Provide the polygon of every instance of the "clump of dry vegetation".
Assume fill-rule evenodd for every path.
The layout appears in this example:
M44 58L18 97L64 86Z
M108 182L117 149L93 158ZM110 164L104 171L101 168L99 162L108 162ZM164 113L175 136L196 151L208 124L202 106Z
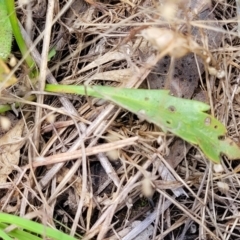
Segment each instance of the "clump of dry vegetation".
M235 1L169 0L106 0L101 2L90 0L49 1L39 0L25 5L17 4L17 11L25 40L40 70L37 86L28 78L28 71L22 63L15 71L19 83L5 93L8 98L36 94L37 103L29 102L23 106L8 113L0 118L1 130L0 147L5 150L1 152L1 189L0 202L2 211L19 215L50 225L76 236L84 236L84 239L133 239L142 233L138 239L236 239L240 236L239 217L239 196L238 161L231 162L223 156L221 165L214 165L206 159L198 149L169 134L165 135L159 128L108 102L83 96L55 96L43 95L45 81L51 83L72 84L98 84L136 88L169 89L174 96L204 101L210 104L212 114L227 126L229 136L239 142L239 56L239 44L236 5ZM158 35L165 31L175 34L157 41ZM48 161L48 166L33 167L43 160ZM48 53L53 48L56 52L48 62ZM13 47L13 53L17 59L21 58L17 49ZM181 47L179 42L184 42L185 48ZM9 131L9 118L12 126ZM161 29L160 33L154 28Z

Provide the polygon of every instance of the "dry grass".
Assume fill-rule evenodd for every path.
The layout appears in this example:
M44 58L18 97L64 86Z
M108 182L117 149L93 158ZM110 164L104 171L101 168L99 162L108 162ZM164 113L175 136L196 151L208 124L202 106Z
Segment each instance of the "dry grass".
M41 94L44 89L45 82L71 84L97 84L132 87L170 88L173 94L181 97L194 98L209 102L213 114L227 126L229 136L239 141L239 47L238 31L235 1L216 1L210 6L208 1L192 0L190 9L184 1L125 0L96 2L88 0L50 1L40 0L18 8L18 14L25 39L40 70L37 87L33 86L23 65L18 66L16 74L20 82L7 94L21 97L27 92L37 94L36 104L30 102L18 110L25 126L22 136L16 139L17 149L21 149L18 162L10 170L10 175L1 180L1 210L27 217L58 228L71 234L79 234L88 239L132 239L145 229L149 229L149 237L139 239L240 239L239 210L240 199L239 194L238 161L231 162L223 156L222 161L222 169L218 170L195 148L171 135L165 136L160 129L105 101L78 96L56 97ZM140 31L149 26L170 28L195 41L211 55L211 67L225 72L225 77L219 79L208 74L209 65L203 64L202 57L191 54L171 62L169 57L162 58L150 43L142 38ZM48 62L48 52L53 46L56 50L56 55ZM12 117L11 121L18 120L9 112L7 117ZM167 45L169 54L174 46ZM170 17L174 7L177 11ZM141 221L132 225L135 220Z

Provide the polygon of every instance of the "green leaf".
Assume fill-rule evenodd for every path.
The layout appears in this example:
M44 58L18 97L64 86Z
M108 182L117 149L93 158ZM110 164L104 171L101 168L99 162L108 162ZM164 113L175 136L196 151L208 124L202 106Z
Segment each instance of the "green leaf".
M56 54L57 52L55 47L54 47L49 51L48 56L48 61L52 60L50 59L53 58Z
M38 240L42 240L42 238L38 237L37 236L27 232L22 229L15 228L15 229L6 233L5 231L4 233L4 229L11 225L9 224L0 223L0 237L1 235L2 239L7 240L17 239L21 240L25 239Z
M22 228L36 234L40 234L49 238L54 239L75 240L75 238L59 231L59 230L51 228L27 219L9 214L4 213L0 213L0 228L6 223L9 224L15 224L17 227ZM30 233L26 233L22 232L19 229L18 231L14 230L14 231L9 233L9 235L19 236L18 237L18 239L40 239L34 236L30 238L25 236L30 236ZM4 232L0 230L0 236L6 237L4 234ZM20 238L20 236L24 236L24 238ZM4 239L8 239L10 238L6 238Z
M7 8L4 0L0 0L0 29L1 27L0 34L0 58L2 59L6 59L9 55L11 51L12 41L12 29L8 15Z
M106 86L90 86L86 88L82 86L57 85L47 84L45 90L52 92L72 93L84 95L86 93L90 96L106 99L124 108L157 125L165 132L169 131L190 143L198 146L209 159L216 163L220 163L220 155L224 154L231 160L240 158L240 149L238 145L230 139L225 136L227 131L224 125L212 116L205 112L211 109L207 104L197 101L179 98L171 96L167 90L156 90L134 89L115 88Z
M18 46L22 54L22 56L25 56L27 53L25 60L27 64L30 69L35 67L35 63L31 56L28 53L27 55L28 49L28 48L26 45L20 30L20 27L19 27L17 15L15 9L15 1L13 0L0 0L2 2L2 6L6 9L9 17L10 24L10 28L9 26L3 26L7 28L9 31L11 26L11 31L12 31ZM31 71L32 77L35 77L37 73L33 69L32 73Z

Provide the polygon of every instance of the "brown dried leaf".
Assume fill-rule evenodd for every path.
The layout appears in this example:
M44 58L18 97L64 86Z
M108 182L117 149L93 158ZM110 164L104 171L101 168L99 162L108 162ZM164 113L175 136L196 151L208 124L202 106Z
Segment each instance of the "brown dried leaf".
M91 78L90 76L90 80L97 80L101 79L103 80L114 81L124 83L126 83L129 79L134 73L132 69L128 68L127 69L123 69L115 70L108 71L94 74Z
M24 126L24 121L20 120L17 124L2 137L0 139L0 184L6 182L8 176L12 171L14 169L14 165L18 165L20 156L20 149L22 145L22 141L19 141L22 135L23 130Z
M151 27L141 31L142 36L152 44L152 46L160 52L165 52L165 55L170 55L171 57L180 58L184 56L188 53L190 52L194 52L198 53L201 48L194 40L189 37L188 38L180 33L172 31L172 30L164 28Z
M6 81L5 80L10 73L10 70L3 60L0 59L0 89L4 89L10 86L11 86L17 82L17 80L15 76L14 75L9 79Z

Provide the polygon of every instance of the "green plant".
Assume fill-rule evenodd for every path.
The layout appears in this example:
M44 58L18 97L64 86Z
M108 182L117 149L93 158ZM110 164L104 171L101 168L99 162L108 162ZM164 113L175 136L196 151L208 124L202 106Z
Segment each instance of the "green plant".
M75 240L76 238L70 236L59 231L59 230L44 226L44 225L34 222L30 220L19 217L9 214L4 213L0 213L0 235L1 239L8 240L16 239L23 240L29 239L30 240L39 240L45 238L47 238L59 240ZM15 228L11 231L7 232L6 233L5 228L12 224L14 225L18 228Z
M165 132L169 131L190 143L198 146L209 159L216 163L220 163L220 155L224 154L229 157L227 158L234 159L240 158L240 149L238 145L230 139L225 137L227 131L224 125L212 116L205 112L210 110L210 108L207 104L197 101L185 99L181 99L176 97L170 96L168 90L156 90L134 89L115 88L106 86L81 86L59 85L47 84L45 90L49 92L62 93L70 93L83 95L87 94L87 95L108 100L134 113L148 121L156 124Z
M93 87L75 86L51 85L50 84L46 86L46 91L68 93L82 94L83 96L86 92L90 96L103 98L109 100L122 107L144 118L148 121L154 123L160 127L166 132L169 131L192 144L197 145L209 159L216 163L220 162L220 155L223 154L227 155L231 159L235 159L240 158L240 147L230 139L225 137L226 129L219 121L205 112L210 110L209 106L201 102L176 98L169 95L168 91L160 90L149 90L119 89L108 87L95 86ZM8 32L8 39L11 34L11 28L9 24L8 17L9 16L14 35L23 55L25 54L27 49L23 39L19 28L13 0L0 0L0 6L4 27L4 31ZM8 105L2 105L0 108L0 112L4 112L12 108ZM9 51L9 44L0 51L6 57ZM32 60L27 58L28 67L32 67L34 63ZM0 42L3 41L4 36L0 33Z
M9 55L11 51L12 41L12 30L10 21L8 15L7 7L5 4L5 0L0 0L0 23L1 27L0 36L0 58L2 59L6 59Z
M34 61L29 54L27 54L28 50L28 49L22 36L19 25L18 26L18 21L16 13L14 4L15 4L14 0L0 0L0 9L2 9L0 17L6 20L1 24L1 26L7 34L4 34L2 31L0 34L0 42L5 42L6 46L3 45L0 50L0 55L2 51L5 55L5 59L8 56L11 50L12 35L12 31L15 38L19 48L23 56L27 55L25 61L30 69L34 67L35 66L35 62Z

